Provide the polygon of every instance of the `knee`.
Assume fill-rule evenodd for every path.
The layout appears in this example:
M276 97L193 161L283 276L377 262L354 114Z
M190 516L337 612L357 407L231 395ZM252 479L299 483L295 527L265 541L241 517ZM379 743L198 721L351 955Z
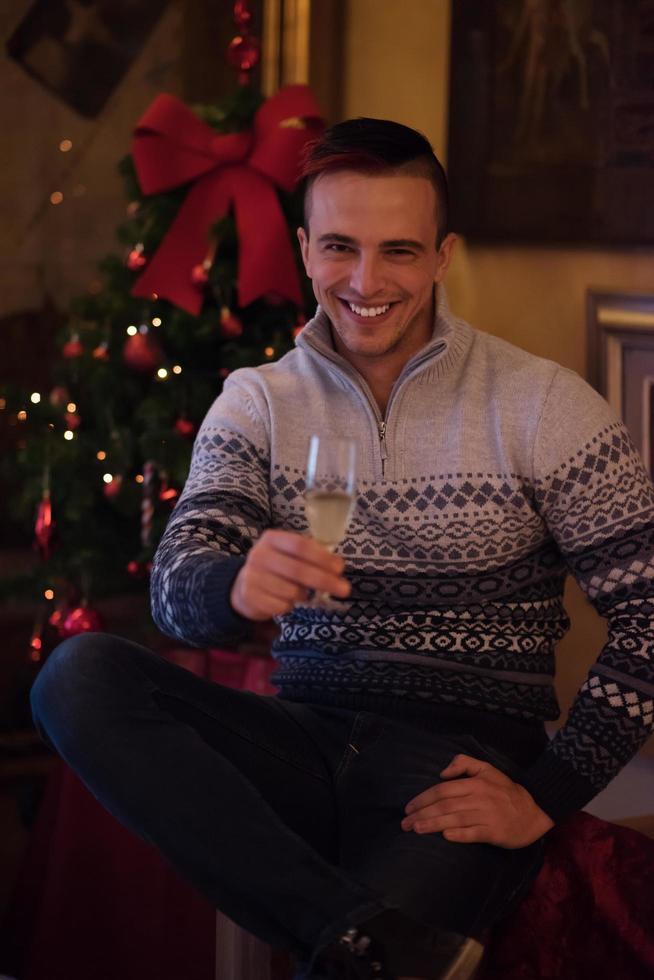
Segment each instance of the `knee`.
M34 683L30 693L31 710L35 724L42 735L56 742L65 729L75 728L83 715L94 711L93 691L100 687L95 682L105 675L110 658L110 637L99 633L83 633L65 640L50 654Z

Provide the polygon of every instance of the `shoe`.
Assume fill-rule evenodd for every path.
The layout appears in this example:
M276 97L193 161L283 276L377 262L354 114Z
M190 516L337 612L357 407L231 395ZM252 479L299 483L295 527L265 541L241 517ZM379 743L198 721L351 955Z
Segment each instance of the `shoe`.
M307 975L307 980L398 980L384 967L383 951L379 943L373 940L356 927L350 927L341 936L324 947L315 957L310 971Z
M407 976L424 978L424 980L473 980L484 953L484 946L478 940L451 932L432 930L394 910L389 910L356 927L350 927L336 940L330 943L315 955L307 980L394 980ZM393 937L392 943L388 943L389 936Z

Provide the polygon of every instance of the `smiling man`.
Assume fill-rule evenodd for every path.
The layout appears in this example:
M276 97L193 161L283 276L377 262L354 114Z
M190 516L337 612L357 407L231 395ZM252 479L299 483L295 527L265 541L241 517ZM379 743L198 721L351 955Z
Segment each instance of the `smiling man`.
M232 373L198 433L189 478L158 549L152 576L153 615L164 632L199 647L238 641L254 621L277 619L275 698L226 689L190 674L119 638L88 633L64 642L48 660L33 691L34 715L42 732L112 812L155 845L224 912L264 940L294 952L302 980L463 980L474 974L489 927L513 909L539 870L546 831L594 797L641 746L654 726L652 643L654 632L654 490L624 429L601 398L573 373L472 328L449 312L442 285L456 242L449 232L446 177L425 137L395 122L361 118L334 126L314 145L304 167L305 223L298 232L302 255L320 307L281 361ZM338 556L308 535L304 503L307 443L312 433L355 438L360 459L357 505ZM561 596L570 571L609 624L609 637L559 732L549 741L543 724L557 717L554 648L569 626ZM315 590L332 596L323 605L307 601Z

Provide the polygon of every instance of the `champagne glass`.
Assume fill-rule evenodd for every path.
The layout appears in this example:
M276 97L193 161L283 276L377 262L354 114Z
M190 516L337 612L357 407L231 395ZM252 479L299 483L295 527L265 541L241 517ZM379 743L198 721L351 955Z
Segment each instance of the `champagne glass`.
M356 502L356 443L352 438L311 435L307 463L305 502L306 514L312 536L330 551L334 551L345 535ZM316 593L314 598L320 605L330 599L328 593Z

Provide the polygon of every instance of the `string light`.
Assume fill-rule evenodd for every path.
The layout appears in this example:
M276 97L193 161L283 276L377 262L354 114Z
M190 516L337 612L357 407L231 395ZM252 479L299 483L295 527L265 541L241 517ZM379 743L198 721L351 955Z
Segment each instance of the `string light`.
M275 352L273 347L266 347L264 351L265 356L269 358L273 357Z
M27 413L25 410L21 410L17 413L17 417L18 421L25 421L27 418Z
M110 473L105 473L103 476L103 481L107 484L111 483L113 480L113 475Z
M137 484L141 484L144 482L144 478L143 474L137 474L135 477L135 481Z
M66 430L64 433L64 438L68 441L70 441L74 438L74 434L72 430Z
M37 392L33 392L30 397L30 399L33 404L37 404L40 402L41 398L40 393Z
M168 372L166 368L159 368L157 371L157 375L160 379L165 380L168 376Z
M77 409L77 405L73 402L69 402L67 405L66 409L68 413L75 413Z
M44 596L46 600L53 600L55 594L53 590L51 589L46 589L44 592Z
M157 327L161 326L162 320L158 317L154 317L152 320L152 326Z
M174 365L172 369L173 373L177 375L181 374L182 373L182 369L181 365Z
M50 203L54 205L59 205L63 200L63 193L60 191L54 191L50 196Z
M64 153L69 152L72 148L73 145L71 139L65 138L60 141L59 146L59 150Z
M107 455L105 451L98 451L96 455L96 458L100 461L101 461L105 460Z
M138 331L135 325L131 325L129 326L128 326L126 331L129 336L133 336L137 334L139 332Z

